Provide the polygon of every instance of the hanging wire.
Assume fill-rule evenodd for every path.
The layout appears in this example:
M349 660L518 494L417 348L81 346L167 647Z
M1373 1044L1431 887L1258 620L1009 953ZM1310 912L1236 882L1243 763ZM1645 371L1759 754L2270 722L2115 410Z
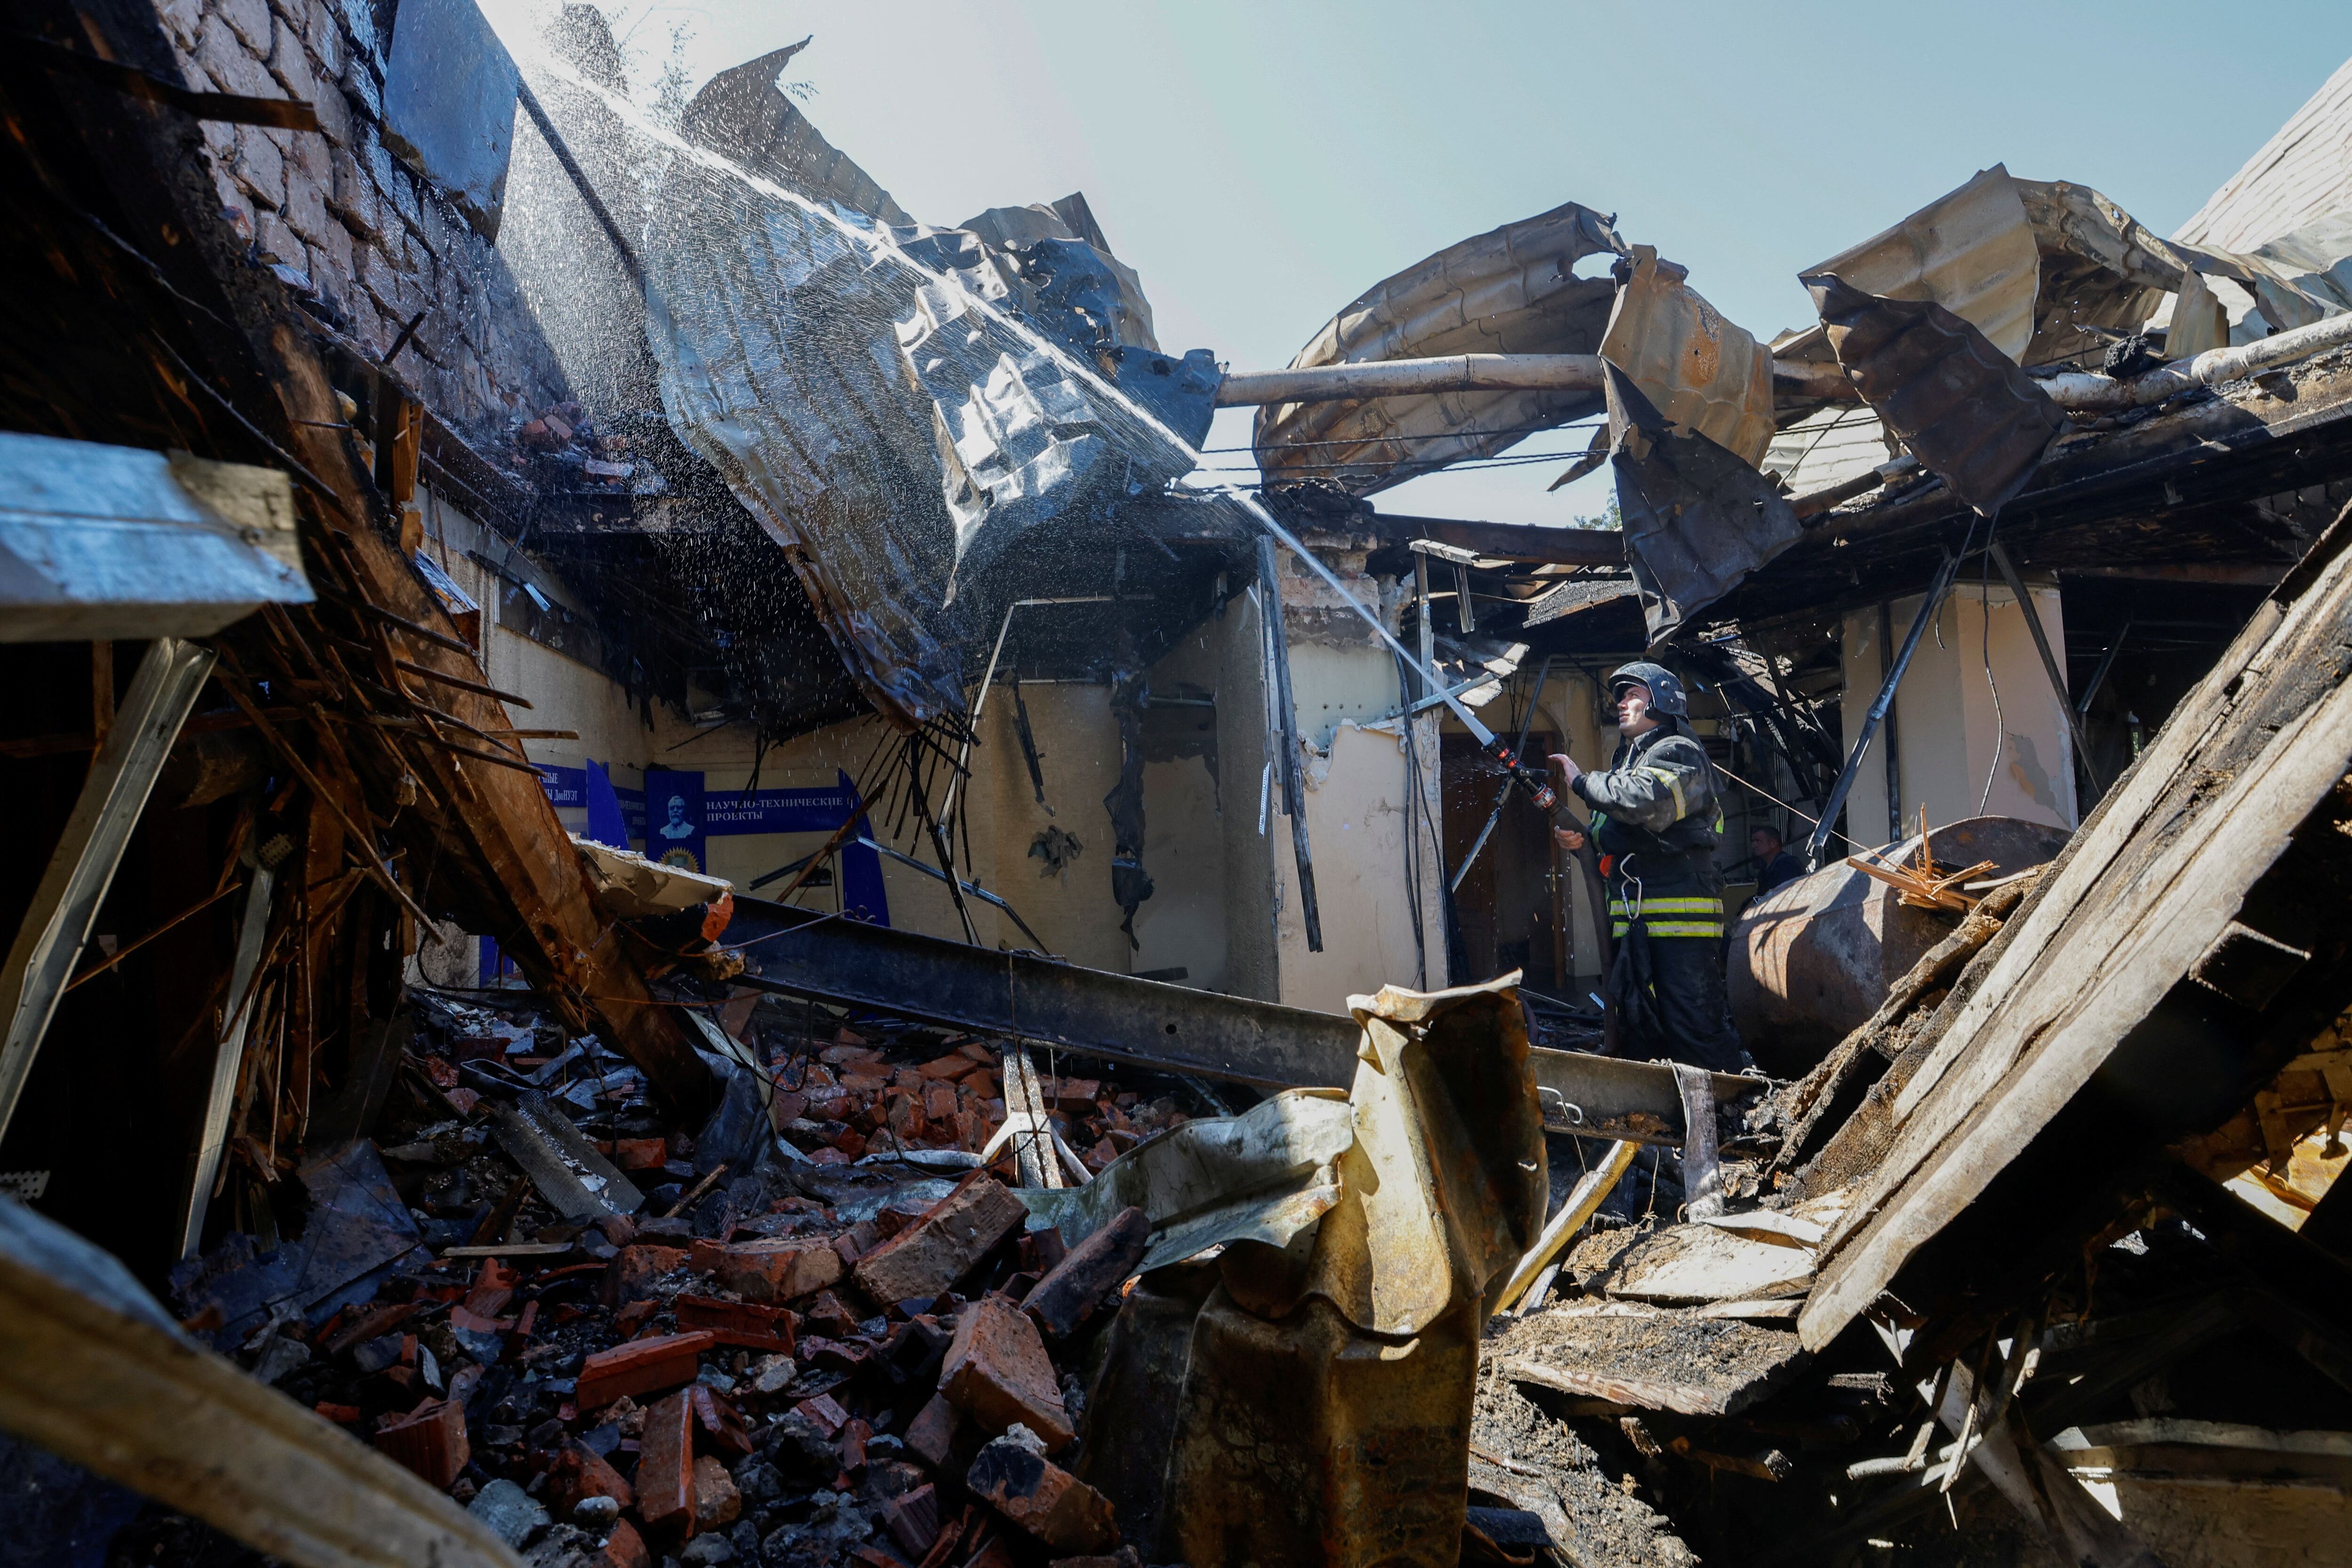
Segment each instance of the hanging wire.
M1996 745L1976 815L1984 816L2005 747L2006 732L1998 687L1990 660L1990 628L1989 584L1995 523L1988 528L1983 566L1980 570L1979 594L1983 629L1981 651L1984 669L1995 710ZM2020 605L2021 613L2030 616L2034 613L2030 602Z

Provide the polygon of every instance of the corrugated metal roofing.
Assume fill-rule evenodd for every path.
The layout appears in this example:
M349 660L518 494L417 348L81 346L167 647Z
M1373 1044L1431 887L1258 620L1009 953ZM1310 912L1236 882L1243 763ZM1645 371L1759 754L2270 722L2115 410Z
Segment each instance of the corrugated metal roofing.
M1451 246L1370 289L1329 321L1291 363L1298 367L1465 353L1591 353L1603 334L1616 290L1610 277L1578 278L1572 269L1586 256L1624 252L1608 216L1571 203ZM1255 448L1265 481L1271 486L1323 479L1358 494L1370 493L1457 461L1503 451L1533 432L1600 412L1602 399L1594 392L1459 392L1358 402L1279 405L1263 410L1255 422Z
M1832 274L1864 292L1901 300L1931 300L1968 321L2012 360L2021 357L2032 335L2039 270L2037 247L2023 203L2005 167L1998 163L1880 234L1804 270L1807 275Z
M2244 252L2341 209L2352 207L2352 61L2346 62L2278 132L2178 230L2173 237L2186 243Z
M1633 247L1634 266L1620 291L1599 352L1601 357L1626 373L1670 422L1696 430L1754 466L1763 458L1773 433L1774 405L1771 356L1748 332L1726 319L1686 284L1685 269L1659 259L1653 247Z

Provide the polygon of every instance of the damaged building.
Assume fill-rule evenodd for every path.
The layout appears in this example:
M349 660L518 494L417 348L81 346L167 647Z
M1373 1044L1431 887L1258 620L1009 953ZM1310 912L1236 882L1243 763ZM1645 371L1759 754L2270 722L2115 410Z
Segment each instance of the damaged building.
M804 39L648 110L596 8L554 7L524 48L467 0L26 0L0 79L11 307L0 324L0 779L27 836L0 904L0 1521L33 1563L1038 1568L1048 1563L2325 1563L2352 1552L2352 1199L2336 1190L2352 1077L2343 889L2352 885L2352 65L2168 238L2088 186L1987 168L1877 237L1824 236L1807 326L1762 338L1707 302L1703 258L1664 257L1628 214L1565 202L1373 282L1275 368L1159 339L1149 294L1082 193L932 226L821 135L783 80ZM1614 917L1591 851L1560 847L1559 753L1598 764L1619 741L1609 673L1644 658L1678 675L1720 793L1728 994L1752 1071L1654 1060L1621 1025ZM1552 432L1591 430L1563 479L1610 477L1615 527L1538 527L1383 510L1381 492ZM1217 408L1252 408L1255 486L1213 483L1200 453Z

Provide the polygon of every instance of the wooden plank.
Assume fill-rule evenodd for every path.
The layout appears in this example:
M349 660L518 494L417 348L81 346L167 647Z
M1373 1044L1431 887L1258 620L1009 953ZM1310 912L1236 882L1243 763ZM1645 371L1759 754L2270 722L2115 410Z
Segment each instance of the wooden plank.
M1809 1248L1697 1223L1665 1228L1636 1243L1594 1282L1593 1286L1612 1298L1658 1301L1747 1300L1803 1293L1814 1276L1814 1253Z
M520 1560L487 1527L430 1485L184 1335L116 1259L20 1205L0 1203L0 1426L90 1470L194 1516L263 1552L305 1568L520 1568Z
M173 637L152 641L107 738L100 745L0 973L0 1134L5 1131L46 1032L94 927L129 841L177 735L215 664L212 650Z
M468 885L478 919L576 1033L596 1033L644 1070L659 1096L692 1116L708 1109L713 1090L709 1075L674 1014L653 998L639 969L594 909L578 857L536 776L471 762L437 747L420 747L408 754L431 794L448 807L448 825L470 865L444 868ZM340 436L341 413L320 358L289 325L278 323L268 333L274 390L284 405L296 453L335 489L335 502L323 507L325 542L359 594L380 609L436 633L444 641L414 650L412 666L487 687L479 664L445 646L458 639L456 626L392 542L371 527L341 525L368 516L368 503ZM447 692L449 711L480 731L514 727L496 698L461 688ZM380 651L378 675L388 688L402 687L388 647Z
M1726 1392L1619 1374L1590 1368L1547 1365L1520 1357L1502 1362L1502 1370L1514 1379L1562 1392L1644 1409L1671 1411L1690 1415L1719 1416L1730 1414L1735 1405Z
M1808 1347L1822 1346L1883 1290L1909 1255L1969 1204L2076 1093L2128 1032L2192 966L2235 915L2246 891L2284 849L2295 827L2340 776L2352 752L2352 684L2337 684L2294 717L2279 713L2281 692L2331 664L2296 658L2305 632L2325 638L2343 623L2352 565L2340 555L2269 636L2245 652L2242 672L2216 668L2175 731L2171 724L2057 871L2053 886L1936 1050L1895 1105L1909 1115L1865 1196L1832 1233L1833 1256L1800 1322ZM2284 721L2264 745L2257 727ZM2190 799L2172 799L2176 780Z

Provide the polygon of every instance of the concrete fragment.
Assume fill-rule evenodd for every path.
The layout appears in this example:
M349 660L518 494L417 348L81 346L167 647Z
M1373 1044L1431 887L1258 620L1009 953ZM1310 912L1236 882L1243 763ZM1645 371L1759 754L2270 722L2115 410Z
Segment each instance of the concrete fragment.
M934 1297L959 1282L987 1253L1026 1221L1028 1210L1020 1199L983 1172L973 1172L919 1219L857 1258L853 1277L871 1299L886 1303Z
M698 1373L699 1355L716 1342L711 1333L694 1332L630 1342L585 1358L578 1378L575 1401L581 1410L594 1410L625 1395L654 1393L692 1382Z
M691 1472L695 1529L698 1531L722 1529L740 1515L740 1497L735 1482L722 1462L712 1455L704 1455L695 1458Z
M1118 1533L1111 1505L1103 1494L1052 1463L1038 1451L1035 1438L1024 1442L1025 1432L1016 1431L993 1439L982 1447L965 1477L970 1489L1008 1520L1058 1553L1068 1554L1108 1552L1118 1543Z
M692 1265L697 1271L709 1273L722 1287L758 1302L783 1302L812 1294L839 1282L845 1271L843 1260L828 1238L766 1238L733 1245L698 1240L693 1247Z
M519 1550L550 1525L549 1511L511 1480L498 1479L484 1486L468 1505L468 1510L509 1546Z
M942 1368L940 1388L948 1400L993 1435L1023 1424L1046 1442L1046 1452L1055 1452L1070 1441L1075 1433L1061 1399L1056 1377L1035 1326L1003 1297L990 1295L962 1310Z
M1049 1338L1058 1339L1068 1335L1087 1320L1108 1294L1133 1272L1148 1248L1152 1227L1143 1208L1130 1206L1069 1251L1023 1299L1022 1310Z

